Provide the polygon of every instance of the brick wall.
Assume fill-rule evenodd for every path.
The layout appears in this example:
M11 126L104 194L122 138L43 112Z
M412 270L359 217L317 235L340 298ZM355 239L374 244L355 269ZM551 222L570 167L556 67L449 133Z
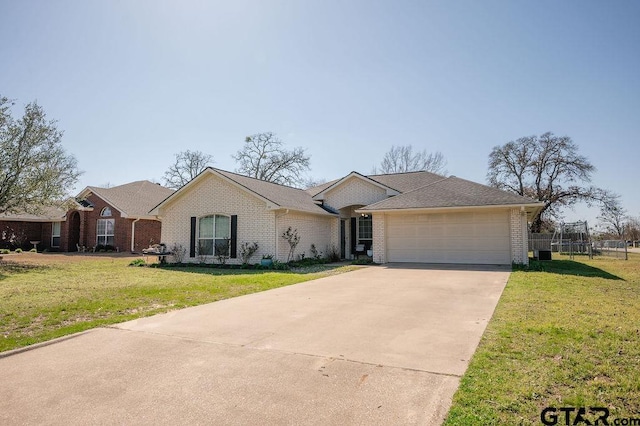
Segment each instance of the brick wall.
M20 248L26 251L34 247L29 241L41 241L37 248L40 250L50 247L51 223L14 221L0 221L0 248L7 248L11 249ZM12 234L24 239L21 244L9 242ZM49 228L49 236L47 241L46 237L46 231L47 225Z
M189 259L190 233L190 218L217 214L238 216L237 233L238 259L228 259L228 263L236 264L241 262L239 254L240 245L244 242L252 243L256 241L260 247L250 262L258 264L263 254L275 254L276 229L275 224L275 212L266 208L266 203L251 195L241 189L217 176L210 174L189 190L178 196L161 211L162 226L161 241L170 247L174 244L181 244L187 251L184 262L199 262L198 256ZM206 261L210 263L215 262L215 257L209 256Z
M149 247L152 244L156 244L161 243L161 229L162 225L160 221L143 219L135 222L135 234L133 235L134 243L133 251L139 253L145 248ZM126 250L131 250L131 232L128 235L128 244ZM127 219L129 229L131 229L131 224L135 221L132 219Z
M304 253L306 257L311 257L310 245L314 244L318 252L322 252L322 256L325 256L330 246L335 240L334 234L339 228L339 219L336 217L325 217L316 215L291 212L287 214L278 214L277 219L278 240L277 243L277 260L286 262L290 250L290 246L286 240L280 236L286 231L290 225L293 229L297 229L300 240L294 252L294 261L300 254Z

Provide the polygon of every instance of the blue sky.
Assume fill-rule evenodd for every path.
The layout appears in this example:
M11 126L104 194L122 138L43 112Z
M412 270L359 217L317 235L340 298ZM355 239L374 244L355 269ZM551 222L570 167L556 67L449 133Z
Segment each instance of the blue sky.
M484 183L490 149L517 138L547 132L570 136L597 168L592 183L619 192L629 213L640 216L640 158L640 2L636 1L370 1L184 1L0 0L0 58L0 93L23 104L36 99L65 132L63 145L78 158L83 174L74 193L88 185L119 184L142 179L160 180L177 152L189 149L213 154L216 167L234 171L232 155L240 148L246 135L273 130L289 146L303 146L311 156L311 176L331 180L354 170L368 174L392 145L412 144L415 148L444 153L450 174ZM596 210L567 212L566 220L595 219Z

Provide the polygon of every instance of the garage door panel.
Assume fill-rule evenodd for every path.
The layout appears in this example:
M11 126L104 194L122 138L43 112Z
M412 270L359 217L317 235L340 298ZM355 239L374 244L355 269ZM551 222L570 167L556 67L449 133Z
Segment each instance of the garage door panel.
M499 212L460 213L454 213L391 215L387 217L386 230L387 258L392 262L460 263L510 264L510 233L508 212Z

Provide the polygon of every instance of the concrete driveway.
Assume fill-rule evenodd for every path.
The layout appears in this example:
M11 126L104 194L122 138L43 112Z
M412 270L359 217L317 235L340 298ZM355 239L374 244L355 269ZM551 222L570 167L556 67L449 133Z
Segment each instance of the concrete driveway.
M286 287L93 330L24 351L0 355L0 424L319 424L326 425L363 424L438 424L443 420L456 389L508 279L509 271L503 268L456 268L412 265L393 265L369 268Z

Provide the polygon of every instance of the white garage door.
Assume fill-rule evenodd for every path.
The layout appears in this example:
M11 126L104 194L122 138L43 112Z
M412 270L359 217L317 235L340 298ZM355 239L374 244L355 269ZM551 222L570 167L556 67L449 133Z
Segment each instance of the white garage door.
M510 233L508 212L480 212L391 215L386 216L386 240L388 261L393 262L459 263L478 264L510 264Z

